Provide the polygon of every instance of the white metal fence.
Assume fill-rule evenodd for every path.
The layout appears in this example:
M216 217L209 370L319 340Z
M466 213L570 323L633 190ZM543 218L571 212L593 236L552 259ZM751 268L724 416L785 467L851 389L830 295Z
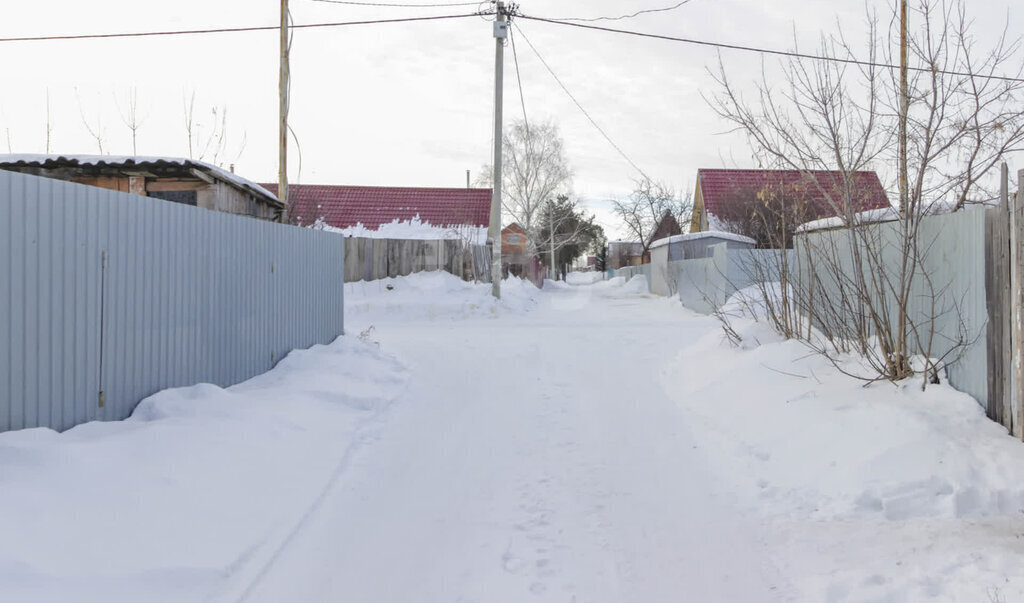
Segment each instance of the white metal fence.
M343 332L344 239L337 235L261 221L129 194L8 172L0 172L0 341L0 431L41 426L62 430L90 420L115 420L127 417L141 399L164 388L206 382L227 386L268 370L290 350L330 341Z

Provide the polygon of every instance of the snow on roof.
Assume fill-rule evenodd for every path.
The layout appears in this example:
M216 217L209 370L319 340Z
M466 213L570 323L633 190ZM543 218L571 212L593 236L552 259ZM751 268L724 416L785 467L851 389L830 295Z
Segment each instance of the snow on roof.
M337 233L350 237L378 239L431 240L462 240L474 245L486 245L488 236L488 227L474 226L456 226L452 227L436 226L421 220L418 215L411 220L400 221L396 219L389 223L380 225L376 228L369 228L362 224L358 224L345 228L337 228L326 223L323 219L319 219L308 227L312 228Z
M701 231L701 232L682 234L660 239L651 244L650 249L678 242L696 240L706 238L714 238L729 241L752 244L756 244L755 240L749 237L733 233L721 231Z
M343 185L319 185L304 184L290 186L288 193L291 219L304 224L310 224L321 218L330 226L343 229L360 225L372 231L395 221L404 222L417 219L437 227L473 226L486 227L490 223L491 189L457 188L387 187ZM277 192L276 184L266 184L267 189Z
M5 165L48 168L86 166L135 167L176 165L185 168L194 168L204 172L216 179L227 182L238 188L254 193L266 198L275 205L284 207L276 195L260 185L227 170L205 162L186 158L147 156L81 155L49 154L0 154L0 166Z

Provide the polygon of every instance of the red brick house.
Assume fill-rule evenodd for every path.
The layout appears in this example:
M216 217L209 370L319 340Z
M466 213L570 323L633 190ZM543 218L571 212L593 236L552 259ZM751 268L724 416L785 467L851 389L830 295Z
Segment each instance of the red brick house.
M839 192L843 181L841 171L819 171L805 172L792 170L728 169L698 169L690 232L700 232L712 230L729 230L723 218L731 214L737 205L748 202L752 194L768 189L798 191L802 207L801 221L809 221L838 215L836 210L845 211ZM853 183L852 200L855 212L891 207L887 195L876 173L872 171L850 173Z

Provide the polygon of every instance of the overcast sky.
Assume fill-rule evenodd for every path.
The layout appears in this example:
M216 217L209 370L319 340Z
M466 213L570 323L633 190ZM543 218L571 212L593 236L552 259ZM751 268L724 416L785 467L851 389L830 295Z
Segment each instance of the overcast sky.
M475 176L490 159L494 53L491 25L478 17L457 20L298 30L293 42L291 122L302 150L301 174L294 144L289 179L302 183L413 186L464 186L467 168ZM0 88L0 151L45 152L47 96L49 91L53 153L98 153L98 146L83 122L102 135L104 153L131 154L131 135L122 120L130 90L136 90L142 124L138 132L138 154L188 156L183 100L195 93L195 118L201 128L210 128L212 107L227 108L227 140L221 162L234 163L239 174L257 181L276 181L278 38L275 32L103 40L0 43L4 87ZM705 69L717 63L717 52L707 48L521 20L517 23L587 111L645 172L680 189L691 187L699 167L754 167L744 138L730 133L700 96L716 90ZM821 33L841 28L855 38L863 32L865 6L857 1L772 0L693 0L677 10L604 24L654 33L778 49L792 48L794 32L801 44L812 45ZM183 0L157 4L126 0L42 0L6 5L0 37L269 25L278 24L278 0ZM526 111L531 120L553 119L560 126L574 174L573 189L599 217L613 239L621 234L609 213L607 199L627 194L637 173L589 123L521 39L517 43ZM307 0L290 0L296 24L473 12L473 7L421 9L346 6ZM519 7L523 14L560 18L617 15L674 4L676 0L524 0ZM1007 22L1012 32L1024 33L1024 11L1018 0L970 0L980 38L997 34ZM760 56L723 50L723 61L740 82L750 82L760 72ZM506 49L506 120L522 116L512 53ZM883 12L891 11L892 1L870 3Z

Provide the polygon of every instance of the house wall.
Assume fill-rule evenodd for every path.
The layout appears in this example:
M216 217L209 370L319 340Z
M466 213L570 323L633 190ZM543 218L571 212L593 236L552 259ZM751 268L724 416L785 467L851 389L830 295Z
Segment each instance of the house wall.
M124 419L143 398L163 389L205 382L227 387L268 370L293 349L328 343L343 332L344 242L337 235L246 218L70 182L0 171L0 249L6 250L0 270L0 354L0 431L36 427L62 430L87 421Z

